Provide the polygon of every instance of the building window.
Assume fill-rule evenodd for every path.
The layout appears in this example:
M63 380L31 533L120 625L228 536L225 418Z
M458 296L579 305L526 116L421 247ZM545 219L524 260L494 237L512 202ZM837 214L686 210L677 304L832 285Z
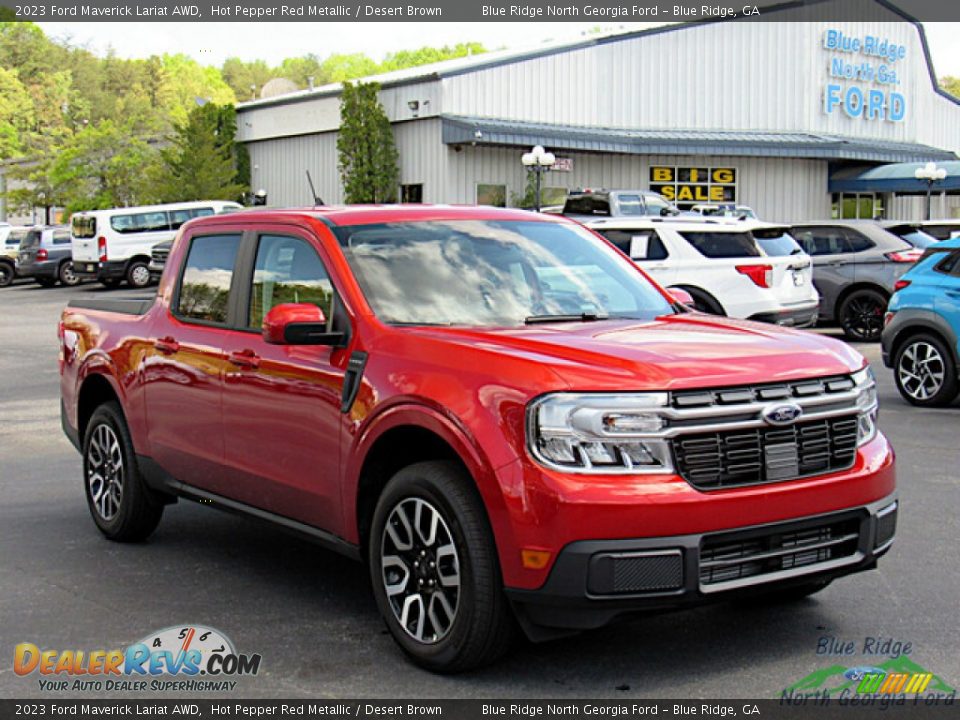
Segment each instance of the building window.
M884 217L884 208L883 195L874 193L832 193L832 219L866 219L870 220Z
M506 202L507 196L506 185L500 184L492 184L478 183L476 186L476 204L497 207L506 207Z
M423 184L405 184L401 186L400 192L401 202L404 203L413 203L418 204L423 202Z

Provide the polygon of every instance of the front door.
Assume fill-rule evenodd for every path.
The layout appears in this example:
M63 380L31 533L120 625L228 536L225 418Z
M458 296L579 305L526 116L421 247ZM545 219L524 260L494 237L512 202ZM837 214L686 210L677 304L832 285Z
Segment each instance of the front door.
M226 357L223 400L225 449L232 498L283 516L335 532L340 531L339 451L342 416L340 406L347 351L326 346L270 345L261 336L262 319L272 307L284 303L311 303L320 307L327 318L332 318L334 289L319 254L308 237L284 233L260 232L255 239L256 249L245 312L245 328L232 331L225 347Z

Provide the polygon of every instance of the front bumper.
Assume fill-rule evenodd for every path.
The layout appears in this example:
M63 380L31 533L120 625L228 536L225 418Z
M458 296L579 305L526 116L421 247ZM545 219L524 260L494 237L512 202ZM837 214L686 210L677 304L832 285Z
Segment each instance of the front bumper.
M105 262L95 261L74 261L74 273L79 277L83 279L108 280L120 280L124 278L126 273L126 261L109 261Z
M545 638L562 631L589 629L605 625L619 615L637 611L684 607L826 580L873 568L877 559L891 547L895 534L898 504L895 494L874 502L842 511L788 521L742 527L730 530L667 537L573 542L561 550L544 585L536 590L506 589L524 630L534 639Z

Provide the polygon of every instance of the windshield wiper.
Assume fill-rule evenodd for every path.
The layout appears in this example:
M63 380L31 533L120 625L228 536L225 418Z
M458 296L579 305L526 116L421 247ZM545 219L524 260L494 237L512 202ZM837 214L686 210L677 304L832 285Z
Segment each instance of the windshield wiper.
M525 318L525 325L535 324L569 322L587 322L605 320L609 318L609 314L604 314L592 312L585 312L578 314L537 315L532 315Z

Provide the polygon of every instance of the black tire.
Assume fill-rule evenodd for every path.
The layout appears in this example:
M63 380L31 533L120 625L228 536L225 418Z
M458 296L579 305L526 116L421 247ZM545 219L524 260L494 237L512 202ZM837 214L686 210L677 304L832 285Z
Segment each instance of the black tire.
M721 316L725 316L726 314L723 308L715 298L705 291L689 287L682 287L690 294L694 301L693 308L700 312Z
M47 277L36 277L35 280L36 283L45 288L51 288L55 286L57 282L57 278Z
M504 593L495 545L482 501L472 479L459 464L448 461L429 461L403 468L389 481L377 503L371 528L368 556L371 579L378 607L395 641L415 663L434 672L457 673L489 664L507 651L515 635L516 624ZM432 512L440 516L432 546L412 530L409 508L421 508L421 526L433 519ZM415 617L412 603L406 630L399 607L418 598L420 605ZM430 608L439 619L443 606L435 595L443 595L446 605L454 610L452 617L445 611L439 624L427 613ZM390 597L386 585L388 577L399 590ZM406 528L398 521L401 508L409 522ZM458 577L455 591L449 586L455 568ZM383 564L384 557L400 560L402 564ZM392 537L387 531L388 519L396 530ZM398 549L409 540L410 550ZM399 545L393 541L394 536L405 541Z
M78 277L74 271L72 260L67 260L60 264L58 271L58 277L61 284L68 287L72 287L78 285L82 281L80 277Z
M15 278L15 268L7 262L0 262L0 287L6 287L10 285Z
M884 316L889 299L879 291L865 288L851 292L842 302L838 309L837 316L844 333L849 340L861 342L872 342L879 341L882 333Z
M108 402L99 406L92 415L85 431L83 445L83 482L89 510L98 529L109 539L120 542L137 542L146 539L156 528L162 516L164 504L150 493L138 468L134 449L122 411L116 402Z
M902 397L910 404L922 407L940 407L948 405L956 398L960 390L955 359L946 343L936 335L924 333L912 336L896 350L893 364L896 386Z
M105 279L100 279L99 282L105 287L110 289L114 289L119 287L122 283L122 279L116 278L109 278Z
M139 260L137 260L130 263L126 272L126 280L129 286L140 289L149 286L152 280L147 262Z

